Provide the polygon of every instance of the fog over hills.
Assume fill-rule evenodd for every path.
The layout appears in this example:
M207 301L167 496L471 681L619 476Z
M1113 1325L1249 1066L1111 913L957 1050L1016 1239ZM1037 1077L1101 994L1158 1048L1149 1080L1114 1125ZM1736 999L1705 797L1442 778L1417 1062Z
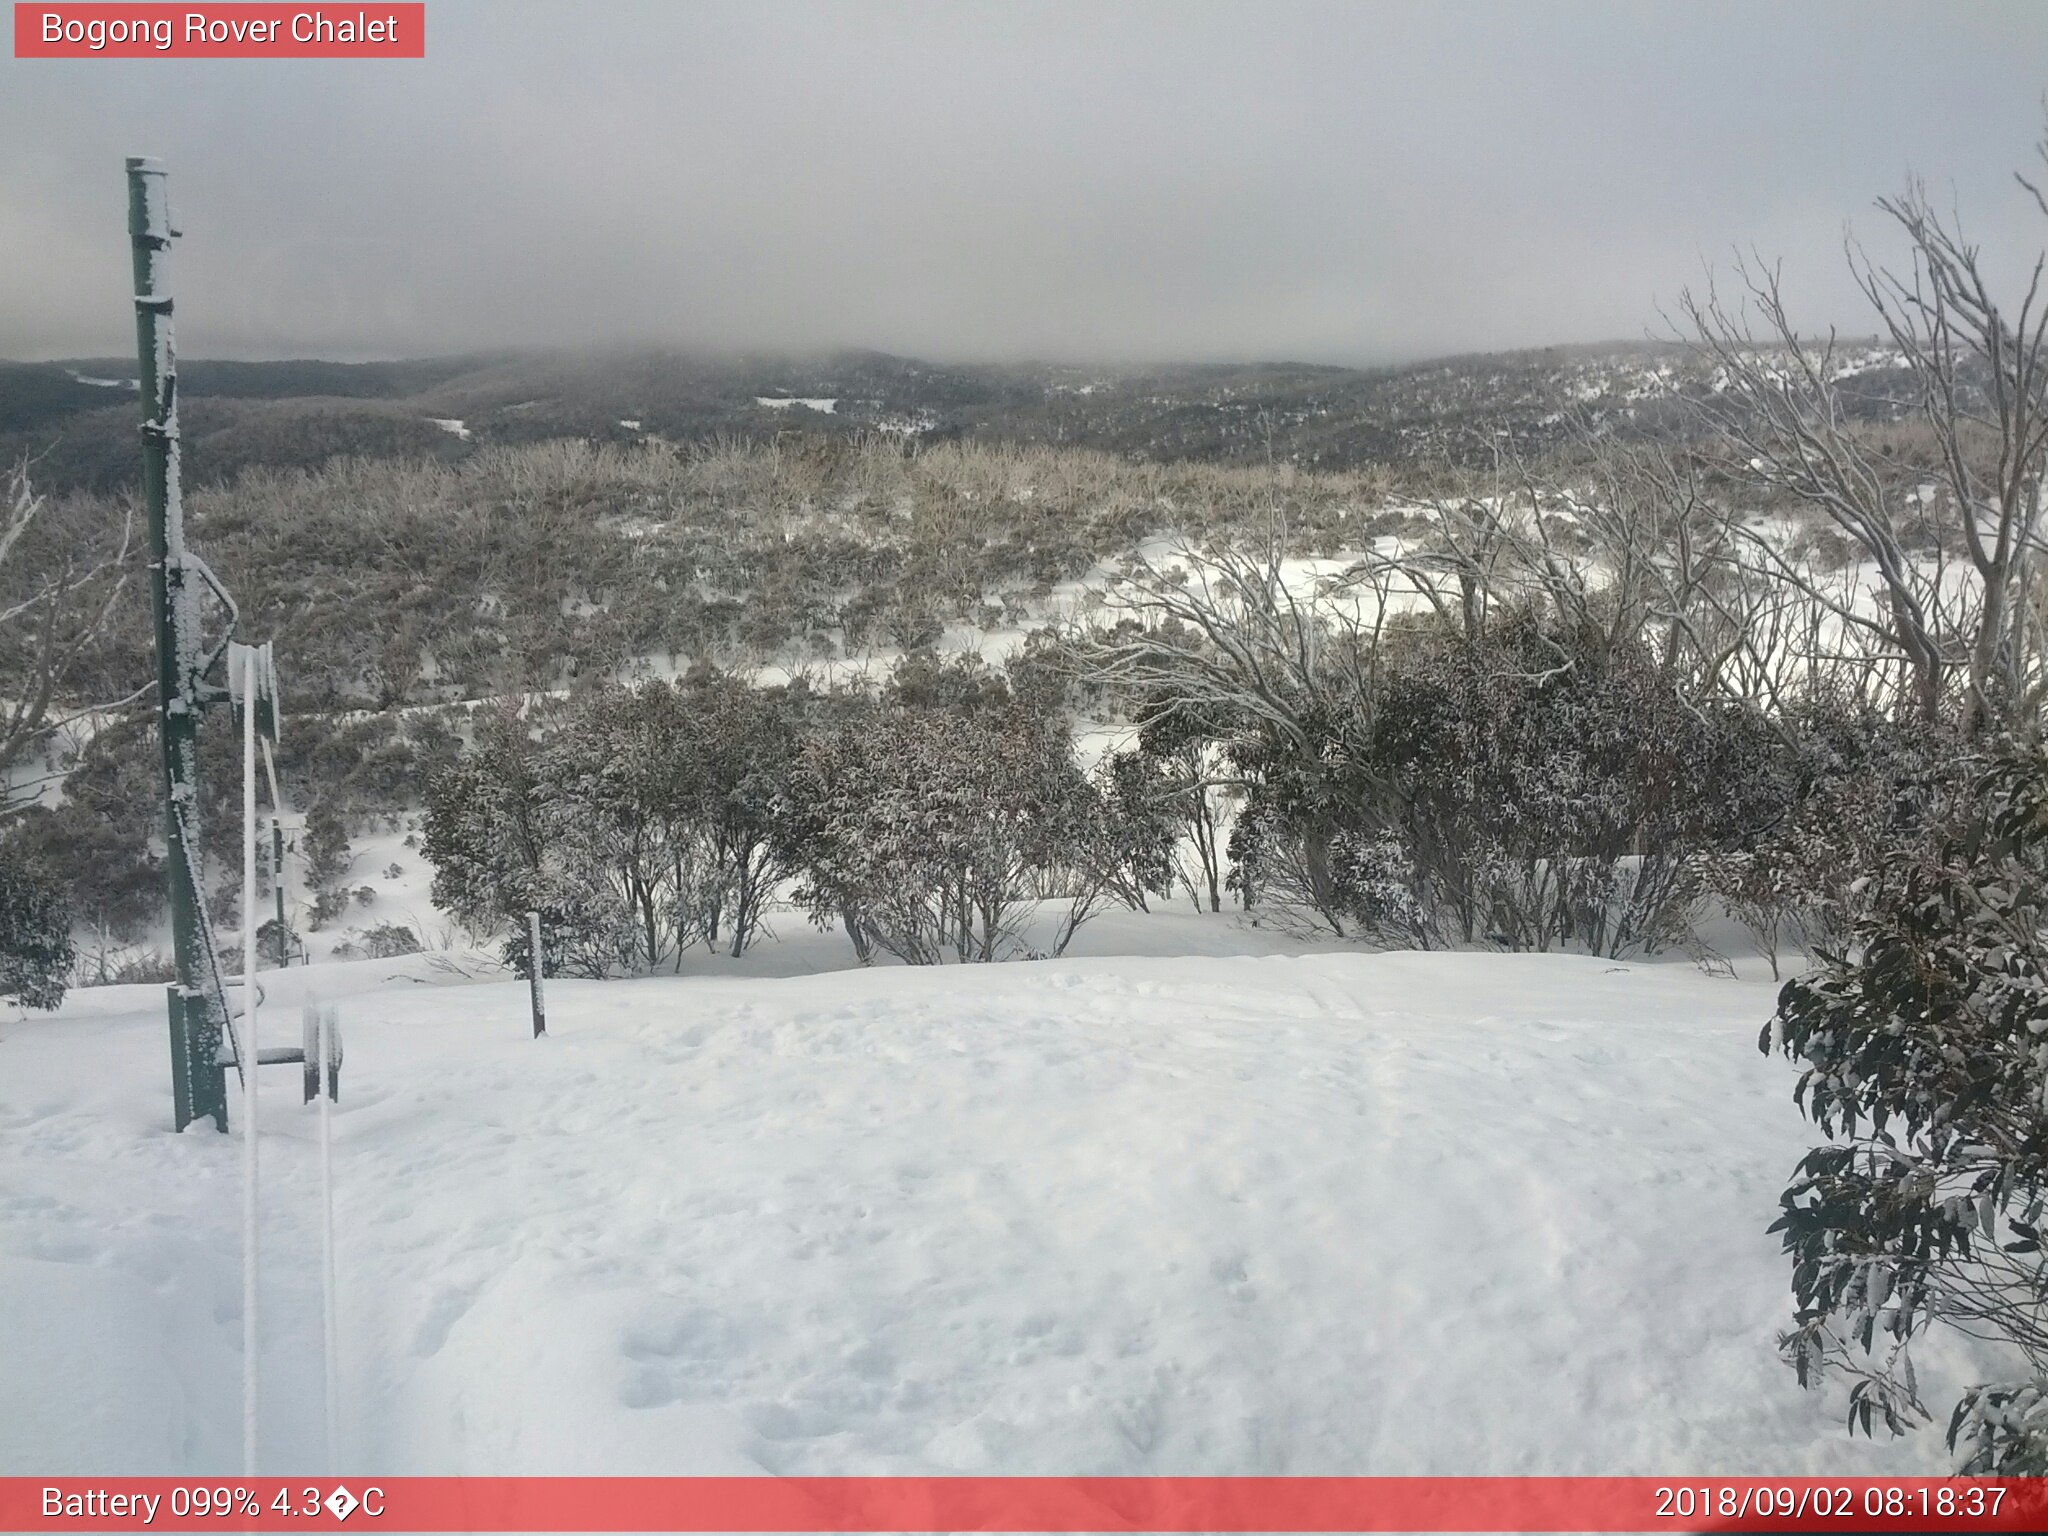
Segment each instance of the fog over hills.
M868 351L802 354L555 350L367 363L184 361L179 369L188 431L188 473L213 483L251 466L310 466L338 454L458 457L486 445L566 437L656 444L800 434L885 434L908 445L960 439L1092 447L1143 460L1275 461L1328 469L1399 463L1430 454L1466 455L1499 439L1541 450L1578 424L1639 438L1683 429L1682 401L1716 389L1713 364L1676 343L1633 342L1461 356L1392 368L1363 370L1292 362L1093 367L1054 363L948 365ZM108 489L134 476L132 363L106 356L45 363L0 363L0 454L37 456L44 484ZM1890 414L1904 399L1892 354L1870 342L1844 344L1840 365L1874 414Z

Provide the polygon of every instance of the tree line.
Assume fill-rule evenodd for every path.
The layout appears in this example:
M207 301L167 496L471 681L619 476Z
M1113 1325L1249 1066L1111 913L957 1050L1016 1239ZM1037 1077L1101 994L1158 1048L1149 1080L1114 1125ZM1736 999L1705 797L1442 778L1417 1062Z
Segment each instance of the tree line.
M762 935L780 896L818 925L840 929L861 962L884 954L912 964L984 961L1063 951L1081 925L1114 900L1139 905L1170 888L1175 831L1162 782L1134 776L1126 753L1084 772L1058 692L1025 667L1000 672L973 658L943 659L924 651L904 659L881 685L821 691L801 682L768 689L707 667L679 679L602 687L565 702L493 709L475 718L471 748L427 786L421 847L435 867L434 902L480 933L504 931L507 959L526 967L524 913L542 913L547 969L592 977L673 967L696 946L738 957ZM1049 927L1035 923L1042 906L1057 911Z

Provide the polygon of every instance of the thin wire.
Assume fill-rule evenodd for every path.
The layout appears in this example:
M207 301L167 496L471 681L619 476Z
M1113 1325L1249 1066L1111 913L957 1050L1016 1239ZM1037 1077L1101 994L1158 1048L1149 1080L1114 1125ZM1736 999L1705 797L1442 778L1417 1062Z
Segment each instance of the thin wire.
M339 1474L340 1439L338 1311L333 1208L332 1128L331 1117L337 1020L332 1009L312 1003L315 1018L314 1037L322 1239L322 1318L325 1439L329 1474ZM274 817L281 818L285 813L271 739L263 737L262 750ZM286 875L282 860L274 874L282 892ZM281 963L287 962L283 952L284 936L279 934Z
M258 1121L260 1062L256 981L256 849L255 649L243 650L243 800L244 820L242 910L244 987L243 1016L245 1026L238 1041L244 1093L243 1222L243 1456L245 1475L257 1474L258 1363Z
M172 799L172 811L188 855L185 865L189 890L198 918L196 925L200 940L200 954L206 973L201 982L206 1001L222 1027L239 1079L243 1069L241 1038L226 998L226 979L214 941L212 925L207 915L198 865L204 856L196 829L179 801ZM216 1056L216 1064L225 1064Z
M322 1223L323 1279L323 1333L326 1437L329 1474L339 1474L339 1360L333 1202L331 1107L334 1051L333 1030L336 1020L332 1009L321 1008L318 1015L317 1044L319 1059L318 1082L318 1116Z

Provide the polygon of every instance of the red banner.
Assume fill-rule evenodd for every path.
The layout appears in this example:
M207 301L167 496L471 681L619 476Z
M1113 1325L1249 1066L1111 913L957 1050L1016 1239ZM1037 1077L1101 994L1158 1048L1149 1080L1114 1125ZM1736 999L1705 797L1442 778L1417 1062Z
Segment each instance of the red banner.
M2048 1481L2031 1479L1524 1477L1476 1478L1258 1477L482 1478L0 1479L0 1530L51 1531L907 1532L912 1531L1079 1532L2048 1531Z
M425 3L359 3L352 4L203 3L190 5L95 3L14 4L14 50L16 58L335 58L344 57L423 58L425 54Z

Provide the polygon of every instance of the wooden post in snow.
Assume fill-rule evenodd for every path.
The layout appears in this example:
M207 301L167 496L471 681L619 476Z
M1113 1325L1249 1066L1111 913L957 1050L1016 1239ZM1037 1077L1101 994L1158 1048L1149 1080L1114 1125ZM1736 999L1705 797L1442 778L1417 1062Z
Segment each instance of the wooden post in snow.
M531 1006L534 1038L540 1038L546 1034L543 980L543 944L540 912L528 911L529 963Z

